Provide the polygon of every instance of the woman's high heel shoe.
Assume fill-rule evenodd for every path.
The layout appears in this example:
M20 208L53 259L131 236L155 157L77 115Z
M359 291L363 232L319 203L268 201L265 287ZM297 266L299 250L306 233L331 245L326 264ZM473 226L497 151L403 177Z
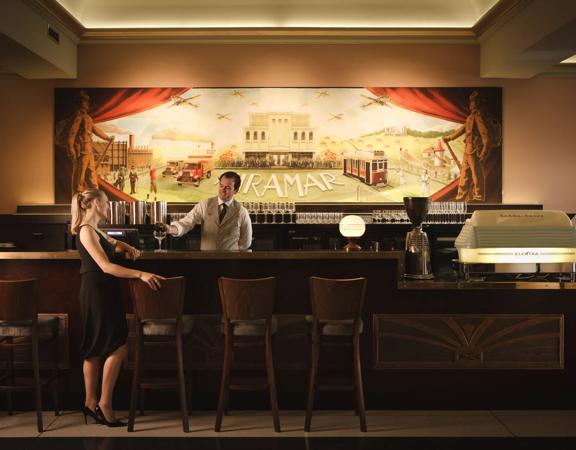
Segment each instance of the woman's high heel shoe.
M95 423L101 423L101 422L96 412L92 410L88 407L84 406L82 410L82 412L84 416L85 424L88 424L88 417L89 417L94 420Z
M105 425L109 427L124 427L128 425L120 420L116 420L112 422L109 422L105 417L102 411L99 406L98 404L95 411L99 421L99 423Z

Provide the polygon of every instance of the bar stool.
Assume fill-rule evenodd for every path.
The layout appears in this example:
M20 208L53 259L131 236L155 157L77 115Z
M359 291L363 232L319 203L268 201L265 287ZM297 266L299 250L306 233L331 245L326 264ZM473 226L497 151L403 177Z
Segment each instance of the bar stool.
M311 426L312 412L316 390L354 390L356 394L356 410L360 420L360 428L363 433L367 430L366 425L365 410L360 355L360 335L363 330L363 322L361 316L367 282L366 278L342 279L328 279L312 276L310 280L310 296L313 315L306 318L312 323L312 341L311 364L307 407L305 422L305 431L309 433ZM349 385L318 384L319 352L321 346L352 346L353 360L354 384Z
M132 302L136 323L136 333L134 343L134 368L128 426L128 431L133 433L134 429L136 402L142 396L142 390L161 389L179 389L179 395L183 429L184 433L189 431L188 409L185 382L182 343L183 338L190 334L194 323L193 316L183 314L185 287L185 277L174 277L162 281L161 288L155 291L146 284L136 280L130 280L130 289ZM174 344L176 348L177 376L177 382L168 379L143 379L143 353L146 346L165 346Z
M281 432L280 426L272 349L272 336L277 330L277 320L272 316L274 303L276 279L272 277L257 279L236 279L220 277L218 281L223 313L223 331L225 339L223 368L215 428L215 432L220 432L224 410L228 408L229 390L268 390L270 398L274 427L275 432ZM231 373L234 348L264 346L267 382L246 384L231 380Z
M7 371L0 378L0 389L7 392L8 415L12 415L12 392L30 390L34 390L38 432L43 432L41 392L41 388L51 383L55 415L59 416L59 357L58 334L59 320L58 316L43 315L39 317L37 313L38 303L38 284L36 279L12 281L0 281L0 349L6 349L8 354ZM28 382L15 376L14 349L31 348L31 360L33 375L33 382ZM52 368L50 376L41 379L39 356L39 343L53 343Z

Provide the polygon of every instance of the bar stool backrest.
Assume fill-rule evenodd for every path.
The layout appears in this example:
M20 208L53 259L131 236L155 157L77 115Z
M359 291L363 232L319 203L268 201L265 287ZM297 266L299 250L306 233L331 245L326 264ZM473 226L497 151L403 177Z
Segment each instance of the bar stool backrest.
M224 317L231 321L253 320L266 319L270 320L272 316L274 304L276 280L274 277L270 277L258 279L237 279L222 277L218 278L222 308Z
M130 288L133 311L137 319L144 320L178 319L182 316L183 310L186 281L184 277L175 277L162 280L160 289L156 290L151 289L147 284L139 280L130 280Z
M28 322L32 325L37 322L38 290L38 283L36 279L26 279L28 280L0 281L0 321L13 322Z
M365 295L367 278L339 279L330 279L312 276L309 280L311 302L313 315L317 320L343 320L360 319Z

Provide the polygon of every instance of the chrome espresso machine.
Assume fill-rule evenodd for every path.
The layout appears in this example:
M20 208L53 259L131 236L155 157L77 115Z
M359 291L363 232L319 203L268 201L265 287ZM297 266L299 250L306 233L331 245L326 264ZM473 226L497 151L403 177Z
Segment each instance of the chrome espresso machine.
M486 276L497 273L569 273L571 282L575 279L576 249L576 231L569 218L563 211L549 210L478 210L467 220L455 242L464 278L468 281L472 275ZM551 266L554 270L542 270L542 266Z

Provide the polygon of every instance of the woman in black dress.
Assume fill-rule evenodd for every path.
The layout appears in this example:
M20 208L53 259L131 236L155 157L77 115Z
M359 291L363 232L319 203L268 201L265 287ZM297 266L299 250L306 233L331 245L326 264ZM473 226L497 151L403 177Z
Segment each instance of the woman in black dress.
M127 356L127 342L128 331L118 278L138 278L149 285L151 289L159 289L162 277L154 274L126 268L114 263L114 253L126 252L134 259L140 255L140 251L123 242L115 240L98 230L98 224L106 219L109 206L105 192L93 189L74 195L72 202L72 234L76 235L76 245L81 258L81 278L80 299L83 333L80 349L81 356L84 360L83 368L86 396L83 412L86 421L88 416L93 418L96 422L110 426L126 426L115 418L112 402L113 392L122 362ZM101 367L103 368L101 393L98 401L98 380Z

